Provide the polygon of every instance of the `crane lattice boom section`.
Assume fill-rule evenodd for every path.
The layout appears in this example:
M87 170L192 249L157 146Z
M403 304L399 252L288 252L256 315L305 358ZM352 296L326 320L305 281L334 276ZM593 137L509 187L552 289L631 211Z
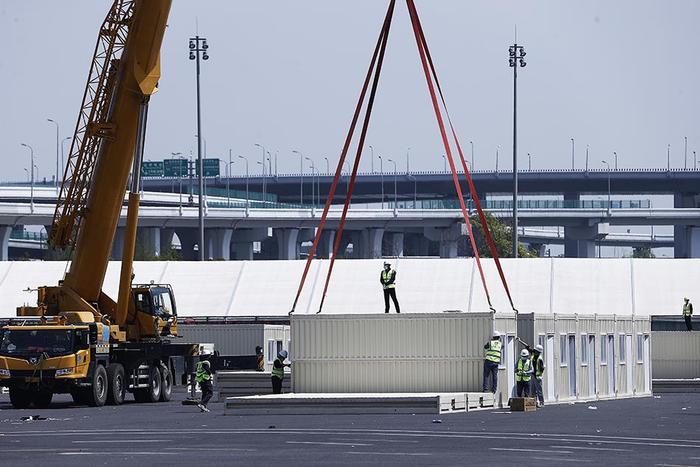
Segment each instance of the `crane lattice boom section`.
M113 138L114 127L110 122L110 109L114 91L117 85L120 56L125 46L134 7L134 0L115 0L101 26L77 123L51 228L49 234L49 242L55 248L64 248L73 245L84 215L94 169L102 140Z

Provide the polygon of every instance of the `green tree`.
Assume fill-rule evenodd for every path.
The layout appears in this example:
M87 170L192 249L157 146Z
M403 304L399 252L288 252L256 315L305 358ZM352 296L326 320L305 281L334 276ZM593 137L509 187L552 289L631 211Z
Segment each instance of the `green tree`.
M636 247L633 249L632 256L634 258L656 258L655 254L653 252L650 247Z
M485 213L486 223L494 242L498 256L504 258L512 256L512 227L501 221L489 213ZM479 217L476 214L470 217L470 221L475 237L478 252L480 257L492 257L486 239ZM538 256L536 250L531 250L524 245L518 244L518 256L524 258ZM466 254L473 257L473 253L470 242L467 241Z

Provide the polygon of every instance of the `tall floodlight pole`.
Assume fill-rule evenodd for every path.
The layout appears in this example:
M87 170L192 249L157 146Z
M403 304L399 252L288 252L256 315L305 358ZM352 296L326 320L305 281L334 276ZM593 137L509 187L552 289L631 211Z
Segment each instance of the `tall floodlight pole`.
M667 147L667 171L670 171L670 144L668 144Z
M21 146L28 148L30 151L30 166L29 170L30 174L30 212L33 213L34 211L34 166L35 168L34 159L34 153L33 148L29 145L21 142Z
M684 169L688 170L687 169L687 136L685 136L684 139Z
M383 160L381 155L377 156L380 162L380 172L381 192L381 209L384 209L384 181L383 164Z
M697 159L696 152L694 149L693 153L694 161L694 170L697 170Z
M589 166L589 145L586 145L585 165L585 171L588 172Z
M571 156L572 172L575 168L575 140L572 136L572 138L570 138L571 144Z
M616 152L613 152L614 158L614 167L617 172L618 169L618 156Z
M198 158L197 165L199 169L198 181L199 185L198 222L199 236L198 246L199 260L203 262L205 258L204 235L204 212L203 199L204 187L203 168L202 145L201 110L200 87L200 58L205 61L209 59L208 51L208 44L206 38L197 35L189 40L189 60L196 60L196 87L197 109L197 144Z
M292 152L299 155L300 159L300 205L304 206L303 205L303 161L304 157L302 153L301 152L297 150L293 150Z
M237 157L245 161L246 173L246 214L248 213L249 207L249 165L248 158L244 156L240 155Z
M310 162L312 176L311 174L311 189L312 187L311 195L311 199L312 209L313 209L316 203L316 201L314 197L314 190L315 192L314 183L315 183L314 176L316 171L314 162L310 157L306 157L304 158Z
M394 167L394 211L396 211L398 206L397 201L397 165L395 161L391 159L387 159L389 163L390 162L393 163Z
M262 153L261 161L262 171L262 187L263 201L267 200L266 199L266 182L265 161L265 157L266 151L263 145L259 144L260 143L255 143L254 146L258 147L261 149Z
M408 147L406 155L406 174L409 174L410 165L408 164L410 163L409 158L410 157L409 154L411 149L412 148Z
M603 160L602 163L606 164L608 177L607 176L608 194L608 212L611 208L611 178L610 174L611 172L610 165L607 161Z
M474 145L473 141L470 141L471 149L471 165L470 170L473 171L475 170L474 159Z
M53 123L56 128L56 175L54 183L55 187L58 188L59 171L60 139L59 132L60 132L59 128L59 124L53 119L47 118L47 121ZM687 143L687 137L686 140Z
M369 147L371 151L371 173L374 174L374 164L373 166L374 160L374 153L373 146L371 145L369 145Z
M517 45L516 41L509 49L509 65L513 70L513 229L512 227L513 258L518 258L518 184L517 161L517 68L526 66L524 59L526 53L523 46Z

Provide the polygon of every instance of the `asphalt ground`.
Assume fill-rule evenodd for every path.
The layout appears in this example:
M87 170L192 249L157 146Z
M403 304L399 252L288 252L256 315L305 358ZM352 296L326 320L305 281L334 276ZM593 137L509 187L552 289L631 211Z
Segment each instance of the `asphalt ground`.
M6 395L0 396L0 465L14 466L133 465L165 466L180 465L476 465L653 465L657 466L686 465L700 466L700 394L665 394L659 397L575 404L552 405L530 413L495 410L446 415L243 416L223 415L223 403L210 403L211 413L201 413L196 407L180 405L185 393L180 390L169 403L139 404L130 400L120 407L93 408L74 406L67 396L58 396L50 409L12 410ZM37 414L47 420L24 421L20 418Z

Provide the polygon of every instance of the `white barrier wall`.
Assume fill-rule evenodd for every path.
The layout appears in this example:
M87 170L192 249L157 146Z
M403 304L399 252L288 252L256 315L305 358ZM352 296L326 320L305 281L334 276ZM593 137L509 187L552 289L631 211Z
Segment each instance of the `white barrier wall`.
M502 260L516 306L522 312L581 314L654 315L680 314L683 296L693 298L700 282L700 259L587 259L537 258L533 259ZM304 261L257 261L159 262L135 262L136 282L147 283L151 281L169 283L174 287L180 316L285 316L290 310L304 266ZM400 258L392 261L397 273L397 292L403 313L441 312L447 310L484 311L489 309L474 260L469 258L451 259L420 259ZM379 275L383 260L340 260L336 262L323 313L382 313L384 307ZM67 264L63 262L0 262L0 317L13 317L18 305L36 303L36 292L26 291L41 285L55 285L62 277ZM305 287L296 309L297 314L313 314L317 311L328 265L328 260L313 261ZM483 259L493 304L497 311L511 311L492 260ZM105 291L114 297L117 291L120 262L112 262L109 266L105 284Z

